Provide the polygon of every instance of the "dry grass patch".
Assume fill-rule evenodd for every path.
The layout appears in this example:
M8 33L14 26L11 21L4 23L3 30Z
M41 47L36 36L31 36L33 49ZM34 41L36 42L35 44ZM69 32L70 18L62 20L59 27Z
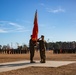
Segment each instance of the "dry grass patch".
M51 60L64 61L76 61L76 54L53 54L53 52L51 51L46 51L46 60ZM25 60L29 60L30 58L30 53L26 54L0 54L0 63L7 62L16 61ZM40 60L40 56L39 52L35 52L34 60Z

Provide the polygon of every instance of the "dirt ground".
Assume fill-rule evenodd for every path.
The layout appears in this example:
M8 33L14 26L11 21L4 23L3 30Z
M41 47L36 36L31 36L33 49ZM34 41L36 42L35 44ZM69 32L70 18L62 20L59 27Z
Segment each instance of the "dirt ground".
M58 60L63 61L76 61L76 54L53 54L53 52L51 51L46 51L46 60L55 60L60 61ZM25 60L29 60L30 58L30 54L28 53L26 54L0 54L0 63L7 62L16 61ZM34 60L40 60L40 56L39 52L35 52Z
M1 72L0 75L76 75L76 63L72 64L70 64L68 65L55 68L51 67L52 68L48 67L30 67L22 69L14 70L6 72ZM27 54L0 54L0 63L7 62L16 61L25 60L29 60L30 54L29 53ZM46 54L46 60L57 60L60 61L58 60L62 61L60 60L65 61L76 61L76 54L53 54L52 51L47 51ZM35 52L34 60L40 60L40 57L39 52Z
M48 67L33 67L23 68L25 69L21 68L23 69L14 70L6 72L1 72L0 75L76 75L76 63L74 64L72 64L60 67L55 68L51 67L52 68Z

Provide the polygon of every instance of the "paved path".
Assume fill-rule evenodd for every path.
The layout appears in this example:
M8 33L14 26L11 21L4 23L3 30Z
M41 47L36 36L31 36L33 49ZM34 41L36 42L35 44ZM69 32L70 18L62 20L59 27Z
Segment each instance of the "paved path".
M0 72L11 71L9 70L14 70L22 68L24 68L32 66L47 67L57 67L69 64L74 63L76 63L76 61L46 61L46 63L41 63L37 60L36 59L36 63L30 63L30 61L28 60L23 60L25 61L20 61L12 62L4 63L0 63Z

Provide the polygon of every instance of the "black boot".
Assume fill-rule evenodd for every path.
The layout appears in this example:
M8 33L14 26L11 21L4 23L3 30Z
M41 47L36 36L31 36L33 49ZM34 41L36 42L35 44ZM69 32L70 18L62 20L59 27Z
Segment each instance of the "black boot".
M35 61L30 61L30 63L35 63Z

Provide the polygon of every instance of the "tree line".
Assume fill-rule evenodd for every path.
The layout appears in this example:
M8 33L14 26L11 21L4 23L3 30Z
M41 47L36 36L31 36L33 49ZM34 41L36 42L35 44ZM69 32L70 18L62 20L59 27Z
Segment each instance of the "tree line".
M61 41L57 42L48 42L46 45L46 50L48 51L49 50L53 50L53 53L57 53L55 54L59 53L57 54L62 53L76 53L76 42L75 41L69 42L64 42ZM21 46L18 45L16 49L15 47L15 49L9 46L9 44L6 45L2 45L4 46L0 45L0 53L4 53L13 54L19 54L28 53L29 51L29 47L25 44ZM38 52L39 49L38 44L35 48Z
M27 45L17 46L17 48L10 47L10 45L8 44L6 45L2 45L4 46L0 45L0 53L7 54L20 54L27 53L28 52L28 48Z
M63 42L59 41L61 42L51 42L47 43L47 49L49 50L53 50L54 53L76 53L76 42L75 41L71 42Z

